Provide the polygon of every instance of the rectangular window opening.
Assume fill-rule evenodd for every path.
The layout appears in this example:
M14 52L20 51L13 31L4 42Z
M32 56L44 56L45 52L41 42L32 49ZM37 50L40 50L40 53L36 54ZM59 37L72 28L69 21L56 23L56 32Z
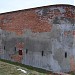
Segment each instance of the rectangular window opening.
M19 50L19 55L22 55L22 50Z
M5 51L5 47L4 45L4 49Z
M42 51L42 56L44 56L44 51Z
M15 50L16 52L16 48L15 46Z
M26 55L28 53L28 49L26 49Z
M67 52L65 52L65 58L67 58Z

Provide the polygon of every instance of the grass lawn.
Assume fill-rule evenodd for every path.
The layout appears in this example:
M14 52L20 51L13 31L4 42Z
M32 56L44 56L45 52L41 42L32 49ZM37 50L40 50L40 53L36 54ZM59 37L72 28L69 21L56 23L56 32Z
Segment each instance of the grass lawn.
M7 61L9 62L8 64L6 60L5 62L2 60L0 60L0 75L61 75L59 74L53 74L52 72L48 72L43 70L30 67L26 66L26 67L22 65L18 66L20 65L16 65L11 62ZM18 68L25 70L27 73L26 74L19 70L16 69L20 69ZM67 75L75 75L75 74L64 74ZM63 74L62 73L62 75L63 75Z
M42 73L32 70L30 70L24 67L18 66L4 62L0 61L0 75L50 75L46 73ZM22 71L18 70L16 70L20 68L28 72L26 73L28 74L23 73Z

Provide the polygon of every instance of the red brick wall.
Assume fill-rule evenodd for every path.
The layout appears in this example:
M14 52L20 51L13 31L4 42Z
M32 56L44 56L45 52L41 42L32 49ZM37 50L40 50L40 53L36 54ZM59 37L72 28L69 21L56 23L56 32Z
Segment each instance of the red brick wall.
M51 30L52 26L53 25L47 24L49 23L44 20L40 21L42 20L39 20L39 16L33 11L35 10L30 10L32 11L24 11L12 13L4 14L5 15L0 15L0 18L1 22L0 23L0 27L4 30L13 31L17 33L18 34L22 34L23 32L23 30L27 29L31 29L32 32L47 32Z

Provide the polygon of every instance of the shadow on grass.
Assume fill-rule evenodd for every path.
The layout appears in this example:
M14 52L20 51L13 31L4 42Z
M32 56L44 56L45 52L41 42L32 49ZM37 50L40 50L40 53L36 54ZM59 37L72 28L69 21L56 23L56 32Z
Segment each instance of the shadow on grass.
M36 71L42 73L49 74L53 72L49 71L39 68L34 67L27 65L16 62L13 62L9 60L1 59L0 60L1 61L12 64L18 66L24 67L30 70Z

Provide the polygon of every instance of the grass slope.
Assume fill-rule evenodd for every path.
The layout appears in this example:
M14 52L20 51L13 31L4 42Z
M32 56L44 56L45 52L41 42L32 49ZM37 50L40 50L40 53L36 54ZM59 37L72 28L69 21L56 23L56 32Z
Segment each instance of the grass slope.
M43 69L37 68L30 66L19 63L15 62L10 62L12 61L0 59L0 75L61 75L59 74L55 74L49 71L47 71ZM27 74L24 73L18 70L16 70L20 68L28 72L27 73ZM73 73L67 74L64 75L75 75L75 73L71 72ZM63 75L63 74L62 73L62 75Z
M26 65L20 64L20 63L14 63L14 62L6 61L6 60L2 60L2 59L0 59L0 75L49 75L50 73L46 71L41 69L37 69L35 68L35 71L34 68L32 68L31 66L29 67L29 66L25 66ZM20 68L24 70L27 71L27 74L24 73L18 70L16 70ZM38 71L40 71L39 73ZM9 63L6 63L9 62ZM11 63L11 64L10 63Z

